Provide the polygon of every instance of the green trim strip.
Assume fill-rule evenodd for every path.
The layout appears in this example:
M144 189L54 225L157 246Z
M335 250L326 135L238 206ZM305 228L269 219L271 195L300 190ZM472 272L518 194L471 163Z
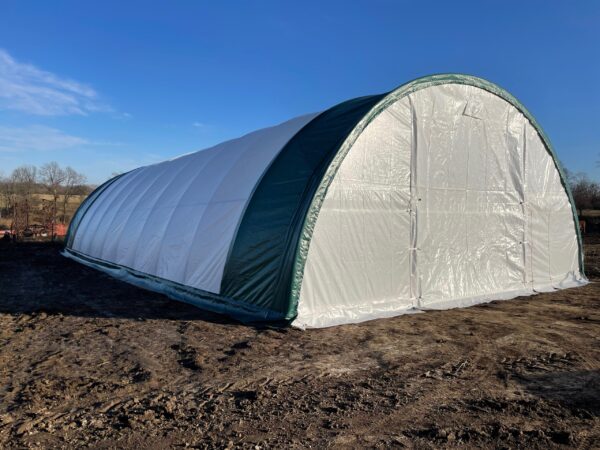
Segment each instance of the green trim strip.
M383 111L394 102L414 92L430 87L443 84L459 84L477 87L494 94L507 101L519 110L529 121L538 133L552 158L561 178L561 182L568 196L571 206L576 233L578 240L580 273L584 275L583 249L581 236L578 224L578 217L574 201L564 173L550 140L530 112L513 96L501 87L484 79L472 76L459 74L440 74L420 78L407 83L385 95L362 119L348 136L327 169L315 194L305 218L300 238L297 244L292 282L290 287L288 319L293 319L297 314L298 303L309 246L319 212L328 189L346 155L364 129Z
M64 250L63 255L108 274L130 284L164 294L173 299L188 303L203 309L229 316L246 323L285 321L283 315L279 313L254 307L226 297L159 277L147 274L125 266L112 263L68 248Z

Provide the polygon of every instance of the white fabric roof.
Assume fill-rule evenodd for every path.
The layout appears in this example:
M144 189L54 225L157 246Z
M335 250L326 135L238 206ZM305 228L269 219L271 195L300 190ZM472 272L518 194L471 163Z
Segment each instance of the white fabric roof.
M157 164L137 169L121 177L106 189L83 217L73 241L72 249L83 254L165 279L213 293L219 293L222 275L230 245L246 204L255 186L267 167L292 136L318 114L314 113L298 117L276 126L260 130L210 148Z

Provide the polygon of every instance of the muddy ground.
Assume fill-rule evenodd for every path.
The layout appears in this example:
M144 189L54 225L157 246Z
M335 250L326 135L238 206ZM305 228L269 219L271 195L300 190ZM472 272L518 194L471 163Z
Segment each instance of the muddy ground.
M246 326L128 285L60 256L58 247L38 243L0 248L0 448L157 448L180 447L217 448L376 448L399 447L432 448L449 447L528 448L600 448L600 284L462 309L419 314L319 330L274 329ZM600 279L600 237L586 239L588 276Z

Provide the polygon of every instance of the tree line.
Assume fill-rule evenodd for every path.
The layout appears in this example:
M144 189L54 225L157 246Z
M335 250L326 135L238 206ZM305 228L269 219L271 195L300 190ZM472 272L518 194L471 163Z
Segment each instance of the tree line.
M62 167L56 162L50 162L38 167L31 165L24 165L16 168L7 176L0 175L0 218L18 236L30 232L34 225L45 229L47 233L54 235L55 225L59 223L66 224L70 221L69 201L76 195L88 195L91 189L86 183L86 176L71 167ZM39 194L47 194L51 199L44 198Z
M578 209L581 214L581 210L587 210L600 209L600 183L590 179L584 172L574 173L565 169L565 173L567 181L570 186L572 195L577 209Z

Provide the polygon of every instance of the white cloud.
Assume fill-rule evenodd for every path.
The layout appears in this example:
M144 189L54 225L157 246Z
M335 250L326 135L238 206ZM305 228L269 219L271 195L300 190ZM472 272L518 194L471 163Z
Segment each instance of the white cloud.
M49 72L40 69L30 64L20 63L4 50L0 48L0 109L15 110L31 114L47 116L70 115L86 115L92 112L111 112L111 108L100 101L96 92L90 86L73 80L61 78Z
M85 145L90 144L89 141L83 138L67 134L57 129L45 126L37 125L21 127L0 126L0 152L50 151L57 150L62 150Z
M192 125L195 127L199 128L203 128L207 125L201 122L194 122Z

